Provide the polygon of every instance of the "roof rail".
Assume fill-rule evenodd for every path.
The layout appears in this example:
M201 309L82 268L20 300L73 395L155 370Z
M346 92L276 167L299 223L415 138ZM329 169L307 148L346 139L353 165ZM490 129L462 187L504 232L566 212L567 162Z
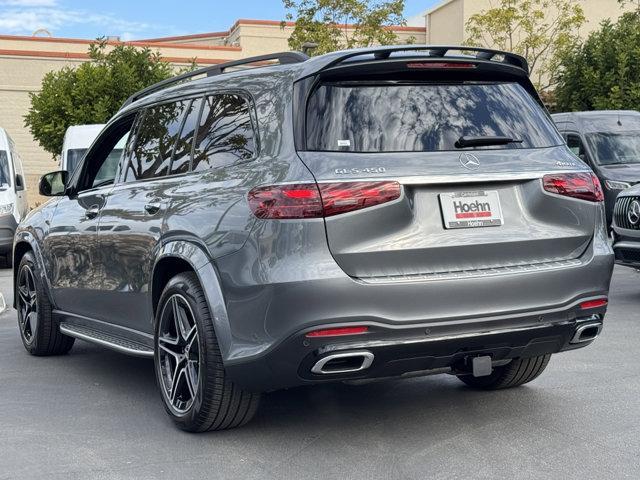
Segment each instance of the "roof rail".
M370 49L363 49L353 50L335 59L322 69L330 68L352 58L369 54L373 54L375 60L379 60L388 59L392 53L399 52L409 52L414 51L427 52L427 56L433 58L443 58L451 51L469 52L474 57L480 60L491 61L508 64L523 69L528 75L529 69L527 61L524 57L513 53L484 48L463 46L439 46L417 45L406 45L402 46L377 47ZM493 60L497 57L502 57L502 60ZM454 55L448 58L455 58Z
M280 64L293 64L303 62L309 59L309 56L301 52L282 52L278 53L250 57L214 65L189 72L161 81L137 92L128 98L121 107L122 108L144 97L189 79L206 74L209 77L222 74L226 69L246 65L273 60L278 60Z

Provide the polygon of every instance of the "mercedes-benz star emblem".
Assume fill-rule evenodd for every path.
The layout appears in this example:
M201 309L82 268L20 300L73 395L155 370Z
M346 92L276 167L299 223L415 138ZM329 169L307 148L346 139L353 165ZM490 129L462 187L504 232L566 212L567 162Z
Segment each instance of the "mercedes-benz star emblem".
M460 155L459 160L462 166L470 170L477 170L480 166L480 161L475 155L465 152Z
M633 200L630 205L628 210L627 215L629 221L633 226L637 226L640 222L640 202L637 200Z

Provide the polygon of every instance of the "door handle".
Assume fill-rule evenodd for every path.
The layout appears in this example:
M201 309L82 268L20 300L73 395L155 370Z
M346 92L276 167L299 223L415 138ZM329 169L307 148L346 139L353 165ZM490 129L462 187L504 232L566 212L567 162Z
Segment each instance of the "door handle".
M144 206L145 211L150 215L154 215L160 211L161 207L159 204L155 203L149 203Z
M99 212L100 209L98 205L94 205L85 210L85 214L86 218L91 219L92 219L98 216Z

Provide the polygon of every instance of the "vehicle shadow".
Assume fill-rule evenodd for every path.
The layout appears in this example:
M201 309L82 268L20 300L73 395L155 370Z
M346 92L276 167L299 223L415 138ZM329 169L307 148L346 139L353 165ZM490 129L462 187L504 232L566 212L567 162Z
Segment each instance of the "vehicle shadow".
M337 383L298 387L264 394L256 418L244 427L221 435L263 434L278 435L299 431L301 425L312 432L339 430L349 435L349 429L358 430L378 427L383 423L411 430L419 425L418 429L449 434L464 425L468 427L494 421L504 421L521 418L525 412L530 414L532 409L544 409L553 396L541 389L525 386L517 389L495 392L476 391L465 386L453 376L440 375L407 379L387 379L360 385ZM133 403L139 405L149 402L160 404L152 360L130 357L78 341L72 352L64 361L64 367L76 379L99 383L107 392L131 389L127 394ZM159 421L165 421L163 413L159 408L156 413Z

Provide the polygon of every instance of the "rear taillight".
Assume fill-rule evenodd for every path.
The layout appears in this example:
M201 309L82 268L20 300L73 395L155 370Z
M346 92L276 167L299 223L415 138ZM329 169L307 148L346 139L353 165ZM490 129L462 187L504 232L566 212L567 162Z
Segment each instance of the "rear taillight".
M600 183L598 179L595 175L588 173L565 173L561 174L551 174L543 176L543 183L544 189L548 192L594 202L599 202L604 201L604 194Z
M248 199L251 210L259 219L290 219L321 218L354 211L392 201L400 197L401 191L399 182L343 182L339 183L303 184L277 185L253 188L249 193Z

